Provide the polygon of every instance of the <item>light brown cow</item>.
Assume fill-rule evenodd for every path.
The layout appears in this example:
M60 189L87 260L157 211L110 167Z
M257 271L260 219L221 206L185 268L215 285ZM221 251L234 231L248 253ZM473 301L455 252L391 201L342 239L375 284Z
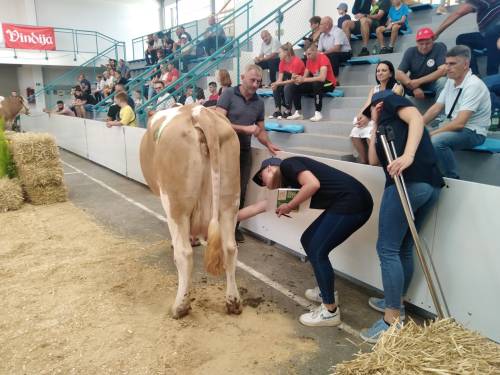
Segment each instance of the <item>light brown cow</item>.
M30 114L29 109L25 102L24 98L20 96L5 97L7 98L0 97L0 117L3 117L5 121L5 128L10 131L14 122L19 114Z
M189 237L209 239L205 253L205 266L208 272L218 276L225 271L227 280L226 305L227 313L241 314L240 298L235 279L237 249L234 235L239 202L240 187L239 168L239 142L236 134L226 118L214 110L198 105L186 105L157 112L149 121L147 130L141 142L140 159L143 174L151 190L160 197L165 211L174 249L174 258L178 273L178 291L172 310L173 318L179 318L189 313L190 307L189 293L193 263L193 252Z

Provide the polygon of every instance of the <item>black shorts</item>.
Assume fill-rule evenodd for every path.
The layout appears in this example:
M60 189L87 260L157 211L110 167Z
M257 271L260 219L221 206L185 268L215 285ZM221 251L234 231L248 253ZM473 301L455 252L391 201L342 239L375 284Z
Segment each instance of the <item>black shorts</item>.
M361 22L358 20L354 22L354 29L350 32L354 35L358 35L361 34ZM379 21L377 20L372 20L372 22L370 28L370 33L375 32L376 29L379 25Z

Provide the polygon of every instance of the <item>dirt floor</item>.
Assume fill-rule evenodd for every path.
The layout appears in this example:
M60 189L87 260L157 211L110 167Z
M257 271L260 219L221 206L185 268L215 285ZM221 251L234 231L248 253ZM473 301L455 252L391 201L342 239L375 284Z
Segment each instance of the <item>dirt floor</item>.
M183 320L172 320L168 313L176 291L176 274L154 259L164 252L172 259L171 249L167 241L142 243L110 233L97 223L93 218L71 203L39 207L25 205L21 211L0 214L0 374L101 374L105 373L158 374L294 374L301 364L315 356L318 350L317 340L296 333L296 322L273 303L242 288L242 296L246 303L242 316L227 316L224 311L225 285L221 279L203 277L194 283L192 313Z

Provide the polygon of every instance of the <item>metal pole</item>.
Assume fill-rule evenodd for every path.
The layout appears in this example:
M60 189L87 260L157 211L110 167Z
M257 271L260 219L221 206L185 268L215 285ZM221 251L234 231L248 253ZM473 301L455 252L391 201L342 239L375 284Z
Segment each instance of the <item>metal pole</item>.
M423 253L423 248L413 219L413 215L408 197L405 193L406 187L400 177L395 177L394 180L403 209L414 241L417 254L434 304L437 311L437 315L441 319L450 315L445 303L446 312L444 312L435 287L428 265ZM392 155L390 147L387 138L386 130L383 127L378 129L381 141L381 142L389 165L397 156L397 154ZM442 290L439 291L444 302L444 296ZM391 146L394 147L394 146L391 140Z

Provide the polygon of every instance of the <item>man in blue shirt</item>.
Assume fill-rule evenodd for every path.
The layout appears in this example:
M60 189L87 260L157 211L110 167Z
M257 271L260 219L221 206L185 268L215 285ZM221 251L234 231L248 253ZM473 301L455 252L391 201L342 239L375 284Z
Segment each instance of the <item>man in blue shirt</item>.
M204 35L204 39L201 43L204 49L206 54L209 55L213 54L216 50L225 44L226 40L225 32L224 31L223 26L216 22L215 16L211 15L208 19L208 26L206 30Z

